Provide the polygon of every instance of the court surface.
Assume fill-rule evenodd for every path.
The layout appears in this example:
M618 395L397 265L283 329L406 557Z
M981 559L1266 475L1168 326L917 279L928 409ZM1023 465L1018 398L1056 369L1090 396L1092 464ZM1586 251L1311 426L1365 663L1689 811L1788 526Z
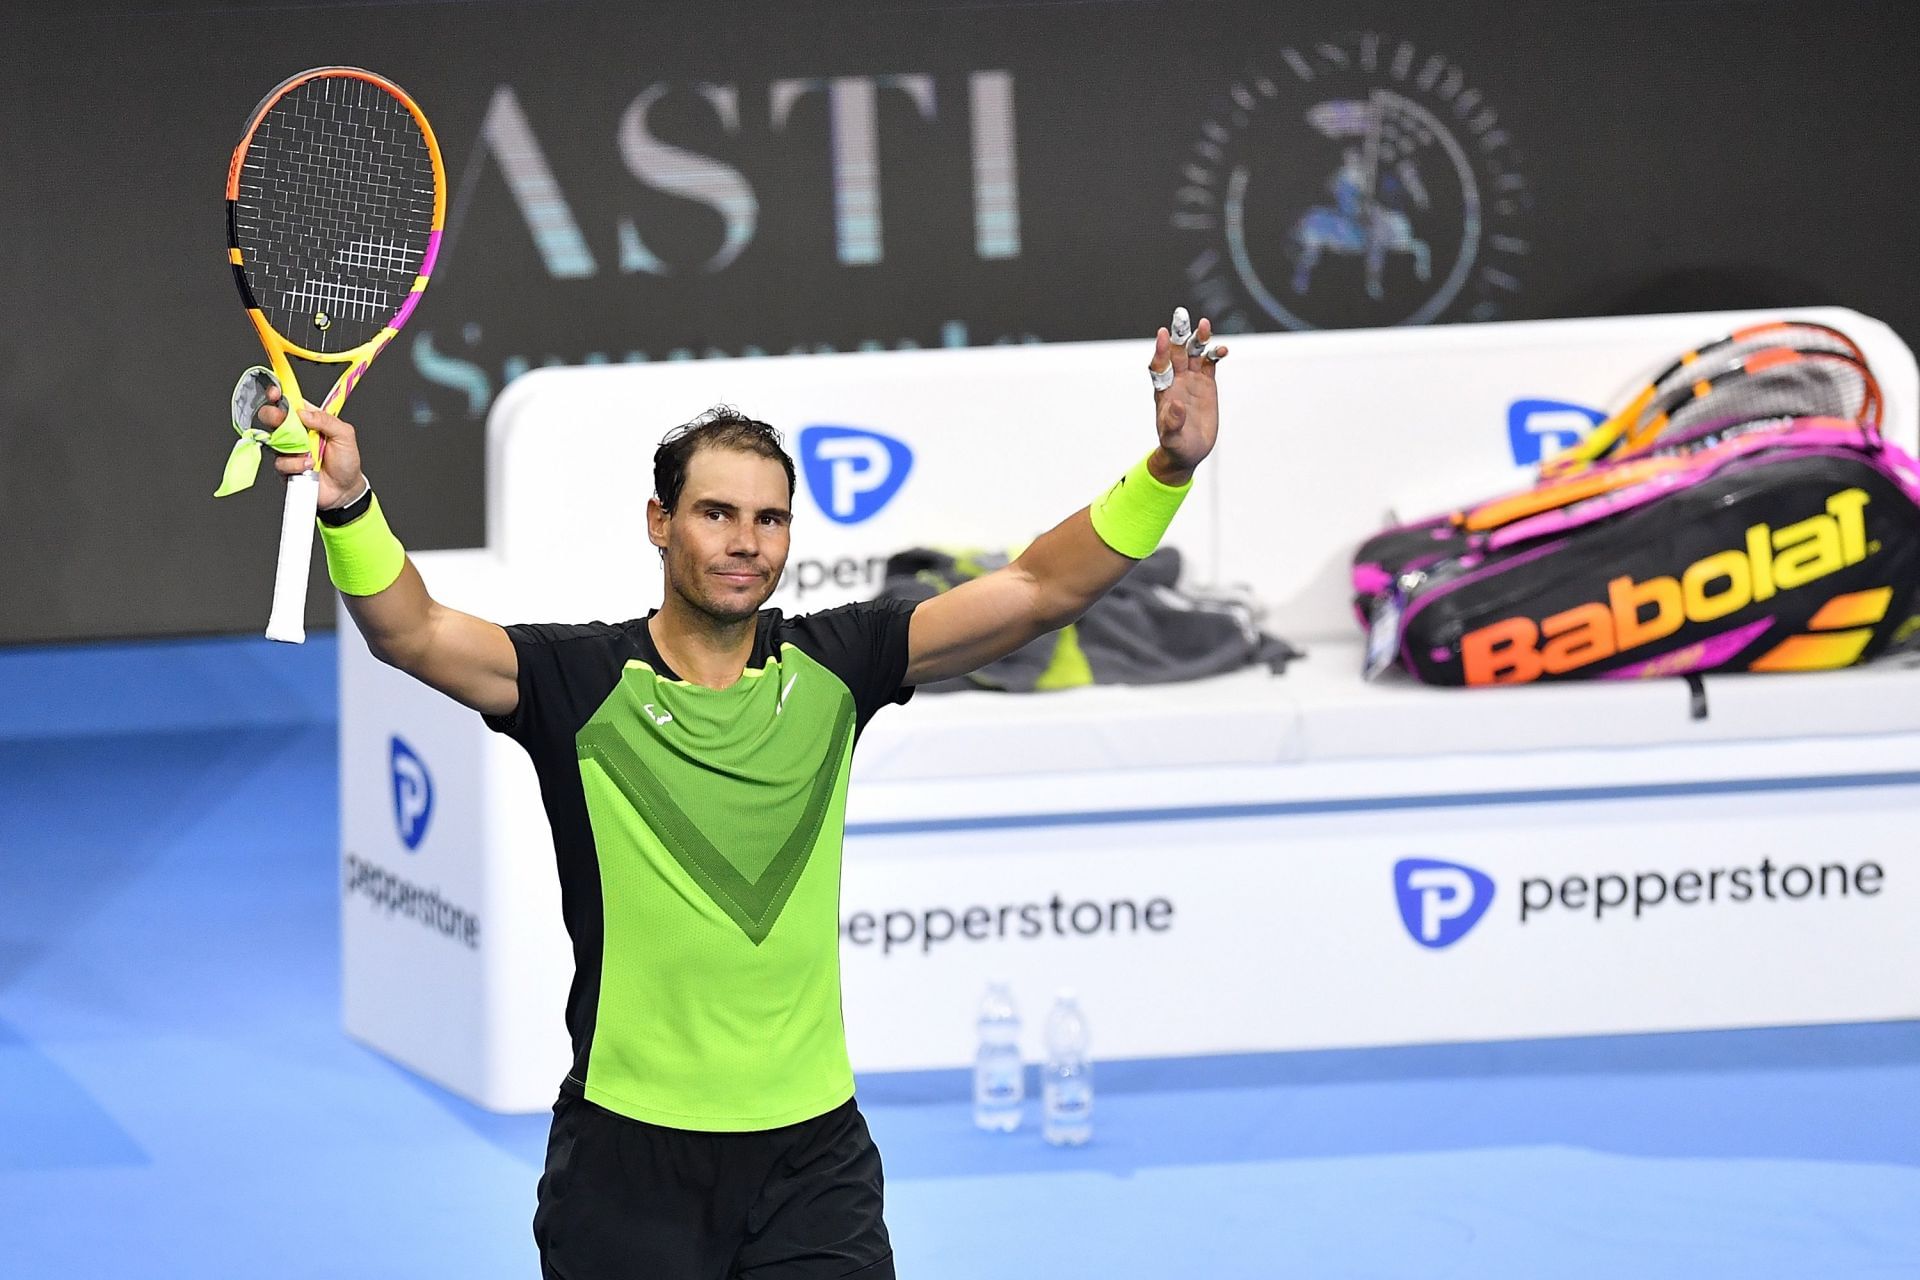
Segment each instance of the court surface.
M339 1024L333 644L323 636L300 651L230 640L0 652L0 1221L0 1277L534 1277L529 1225L546 1118L495 1116L470 1106L344 1037ZM861 1097L884 1155L900 1273L907 1277L1920 1277L1920 1022L1099 1065L1096 1142L1073 1153L1046 1149L1032 1124L1009 1138L972 1131L961 1072L863 1079ZM1880 972L1860 981L1915 983L1916 974ZM1313 975L1273 973L1249 980L1308 983Z

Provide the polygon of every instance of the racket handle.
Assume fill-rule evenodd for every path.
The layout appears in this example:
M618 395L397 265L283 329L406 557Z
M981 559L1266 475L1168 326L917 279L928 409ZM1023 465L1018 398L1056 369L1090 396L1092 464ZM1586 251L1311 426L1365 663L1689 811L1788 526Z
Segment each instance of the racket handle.
M304 642L304 614L319 496L319 477L316 471L306 471L289 478L286 483L286 494L272 608L265 634L268 639L296 644Z

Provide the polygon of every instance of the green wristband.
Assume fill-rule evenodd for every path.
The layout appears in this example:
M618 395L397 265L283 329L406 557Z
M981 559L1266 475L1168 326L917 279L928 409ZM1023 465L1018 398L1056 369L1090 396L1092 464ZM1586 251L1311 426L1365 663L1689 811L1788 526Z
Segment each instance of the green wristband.
M342 594L359 597L375 595L394 584L404 568L407 553L388 525L376 496L372 496L368 511L347 524L338 526L319 525L319 531L325 550L330 579Z
M1144 559L1155 550L1192 486L1192 480L1177 488L1163 483L1151 474L1144 458L1089 508L1095 533L1114 550L1135 560Z

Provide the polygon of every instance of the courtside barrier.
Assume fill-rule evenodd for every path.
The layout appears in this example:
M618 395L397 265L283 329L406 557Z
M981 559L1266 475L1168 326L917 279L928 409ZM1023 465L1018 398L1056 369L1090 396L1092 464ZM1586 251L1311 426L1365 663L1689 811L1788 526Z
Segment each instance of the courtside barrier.
M1677 680L1461 691L1362 680L1347 574L1354 546L1383 524L1524 481L1529 464L1598 421L1609 397L1690 344L1755 317L1726 313L1239 338L1223 371L1223 443L1169 534L1199 583L1246 586L1271 607L1270 628L1310 650L1280 678L1253 671L1180 686L917 699L874 720L856 758L843 889L842 962L850 1048L858 1071L955 1067L971 1059L973 1007L988 976L1006 975L1035 1015L1055 985L1076 986L1109 1058L1920 1017L1920 991L1892 977L1920 964L1920 868L1909 851L1920 791L1920 673L1889 664L1810 676L1709 677L1705 720ZM502 622L636 617L658 599L658 568L642 524L653 445L666 428L723 399L786 428L801 471L789 576L772 603L797 612L871 595L886 554L909 545L1019 543L1086 501L1151 440L1143 342L537 370L507 389L490 419L488 547L416 556L436 598ZM525 756L469 713L373 660L341 616L343 1017L351 1034L483 1106L516 1112L547 1107L569 1058L561 1017L571 966L544 817ZM1883 324L1820 307L1795 313L1852 331L1881 375L1890 438L1913 448L1919 383L1911 354Z

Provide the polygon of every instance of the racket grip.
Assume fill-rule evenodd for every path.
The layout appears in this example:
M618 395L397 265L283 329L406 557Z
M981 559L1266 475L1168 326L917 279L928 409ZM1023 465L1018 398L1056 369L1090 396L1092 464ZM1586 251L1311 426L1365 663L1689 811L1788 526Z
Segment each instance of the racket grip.
M304 642L304 612L311 561L319 494L319 479L317 471L307 471L288 478L272 607L265 634L268 639L296 644Z

